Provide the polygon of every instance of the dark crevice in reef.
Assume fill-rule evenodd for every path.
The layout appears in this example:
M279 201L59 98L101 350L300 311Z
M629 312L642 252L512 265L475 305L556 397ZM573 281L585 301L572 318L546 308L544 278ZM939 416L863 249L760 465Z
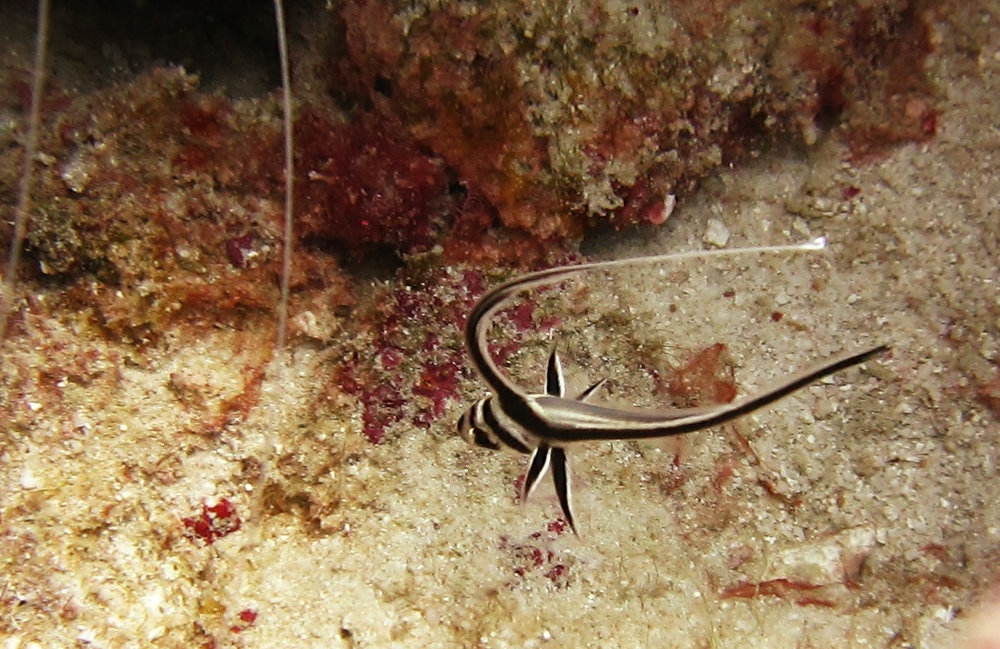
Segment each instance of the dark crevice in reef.
M126 80L152 66L178 65L200 76L202 89L223 90L233 97L256 97L270 92L280 84L273 2L269 0L242 0L154 2L131 0L81 0L66 3L56 0L52 5L49 62L52 79L62 87L84 92ZM20 29L34 29L35 4L8 1L0 4L6 22L16 23Z

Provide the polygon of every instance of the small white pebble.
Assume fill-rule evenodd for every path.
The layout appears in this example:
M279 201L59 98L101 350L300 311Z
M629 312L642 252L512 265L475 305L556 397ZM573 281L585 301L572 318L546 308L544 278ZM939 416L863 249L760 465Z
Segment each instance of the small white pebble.
M676 198L674 194L666 194L664 198L662 208L658 213L654 214L650 220L654 224L658 225L664 223L672 214L676 205Z
M84 418L83 414L78 411L73 414L72 421L74 429L79 430L83 432L87 432L91 427L90 423Z
M160 573L163 578L168 581L172 581L178 578L181 572L175 562L171 561L167 561L161 565Z
M178 258L185 261L189 261L198 258L198 250L186 242L181 242L175 246L175 253Z
M25 468L22 472L20 478L20 485L23 489L30 490L38 489L42 483L30 468Z
M90 183L94 166L89 160L85 159L79 155L75 155L64 168L61 177L63 181L70 190L77 194L82 194Z
M937 619L943 623L947 623L951 622L954 618L954 610L949 607L940 607L935 611L934 615Z
M722 247L726 245L730 236L730 232L724 223L720 219L710 218L707 223L705 232L703 236L703 241L713 246Z

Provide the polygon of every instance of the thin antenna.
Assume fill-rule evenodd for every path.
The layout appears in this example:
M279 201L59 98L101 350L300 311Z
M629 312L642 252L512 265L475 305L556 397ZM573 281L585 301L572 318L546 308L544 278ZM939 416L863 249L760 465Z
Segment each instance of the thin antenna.
M282 84L283 104L285 172L285 206L283 240L283 252L280 301L278 308L278 332L275 353L270 364L269 373L274 381L280 385L285 382L289 368L284 352L286 344L293 238L293 202L294 174L291 91L286 31L282 0L274 0L275 20L278 37ZM264 435L260 472L254 491L247 528L249 545L254 546L258 543L264 507L264 491L271 468L276 447L276 435L273 426L267 426ZM288 404L287 400L271 393L272 409L280 413L287 412Z
M43 87L46 68L45 63L48 35L49 0L40 0L38 7L34 71L20 190L14 218L14 234L11 240L8 261L0 295L0 342L4 339L9 318L13 306L15 278L20 259L21 248L25 237L30 203L30 192L33 182L34 160L37 150Z
M285 171L285 201L281 287L281 294L278 310L278 322L277 353L281 353L285 347L287 335L288 305L290 293L290 283L293 240L293 199L294 177L293 138L292 126L293 122L287 40L282 0L274 0L280 58L283 104Z

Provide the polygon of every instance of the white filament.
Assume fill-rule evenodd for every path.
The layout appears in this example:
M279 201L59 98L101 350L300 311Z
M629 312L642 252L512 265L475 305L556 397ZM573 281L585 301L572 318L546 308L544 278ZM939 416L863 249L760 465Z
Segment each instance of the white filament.
M40 127L40 115L46 68L45 61L47 50L49 8L49 0L40 0L38 7L35 56L31 100L28 118L21 184L14 219L14 232L10 242L10 251L0 294L0 343L3 340L13 304L16 271L20 260L20 252L25 236L30 205L30 194L34 173L34 159L37 151L38 135Z
M293 239L293 205L294 171L291 92L287 42L283 6L281 0L274 0L277 34L278 38L281 72L283 103L285 172L285 194L282 267L281 280L281 294L278 309L278 323L277 354L281 353L285 346L287 333Z

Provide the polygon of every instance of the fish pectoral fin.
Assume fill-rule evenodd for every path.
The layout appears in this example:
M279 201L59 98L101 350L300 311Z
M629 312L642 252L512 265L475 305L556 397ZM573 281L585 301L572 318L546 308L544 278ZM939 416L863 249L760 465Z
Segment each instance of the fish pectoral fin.
M522 503L526 502L541 480L549 469L552 451L551 447L544 443L540 443L534 450L531 455L522 490L521 497Z
M553 345L547 361L545 387L545 393L549 395L562 398L565 394L565 381L560 357L558 351L557 346Z
M563 514L575 536L579 537L572 509L571 477L570 473L569 458L565 450L560 447L551 447L550 452L551 469L557 495Z
M585 402L599 389L607 382L608 378L606 377L589 386L576 397L577 401Z

